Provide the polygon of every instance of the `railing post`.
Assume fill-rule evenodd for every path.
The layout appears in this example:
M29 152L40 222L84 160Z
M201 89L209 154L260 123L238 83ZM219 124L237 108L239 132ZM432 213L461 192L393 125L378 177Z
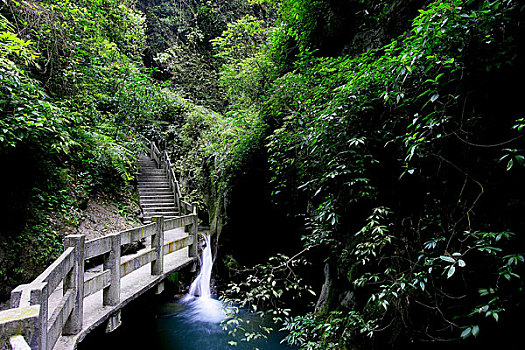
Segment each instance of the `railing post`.
M38 328L36 331L35 338L38 350L47 350L47 341L48 319L48 300L49 294L47 281L39 284L32 285L32 289L30 295L30 305L40 305L39 316Z
M173 187L173 182L170 168L169 167L168 165L167 167L167 171L168 183L170 190L175 191Z
M155 250L156 254L156 260L151 263L151 275L163 275L163 259L164 253L163 255L164 237L164 216L153 216L151 221L155 222L155 234L151 238L151 248Z
M174 188L174 196L175 204L177 208L179 214L177 215L181 216L183 215L181 206L180 205L180 199L178 193L178 189L176 184L175 181L173 186Z
M154 145L153 141L150 141L150 155L149 153L150 159L153 159L154 148L153 145Z
M65 237L65 248L71 247L75 247L75 259L74 266L64 279L63 284L64 294L67 290L72 289L74 293L74 305L70 315L62 330L62 334L67 335L77 334L82 330L83 322L84 277L84 257L85 235L70 235Z
M121 238L120 234L114 234L109 236L111 239L111 251L105 255L104 262L104 266L103 264L105 270L110 270L111 281L110 286L103 289L103 306L117 306L120 302L120 272L121 242Z
M12 350L31 350L30 346L22 335L15 335L17 336L10 337L9 342Z
M197 206L193 204L193 214L192 223L190 226L189 233L193 238L193 243L188 247L188 251L189 257L197 257L198 255L198 223Z
M11 308L0 312L0 349L25 350L38 349L39 343L36 338L36 334L38 330L38 320L40 308L40 305L33 306L25 306L18 308Z
M23 290L28 286L26 285L20 285L11 291L10 300L10 308L17 308L23 306L27 306L30 304L26 305L21 305L22 300Z

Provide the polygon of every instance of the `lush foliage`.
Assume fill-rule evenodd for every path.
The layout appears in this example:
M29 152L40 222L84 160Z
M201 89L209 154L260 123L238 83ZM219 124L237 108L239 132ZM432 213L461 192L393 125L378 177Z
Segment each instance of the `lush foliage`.
M249 269L243 268L231 260L232 270L242 276L241 281L237 282L238 276L230 275L232 282L228 283L227 293L223 293L221 297L227 307L229 317L222 322L222 328L231 336L244 342L248 342L262 338L266 338L269 333L275 329L269 324L254 322L238 317L239 312L248 310L262 319L270 319L273 324L282 324L286 317L290 316L291 310L286 306L305 298L308 293L315 296L315 292L296 274L298 269L304 268L310 263L298 256L288 257L281 254L271 258L264 264L260 264Z
M159 122L170 122L183 103L179 95L158 84L151 78L152 72L142 67L141 54L145 47L145 17L134 9L134 2L106 1L58 1L18 2L8 0L0 4L0 158L5 168L15 170L2 176L2 196L7 204L2 204L2 221L9 221L1 230L1 265L2 295L21 282L29 280L62 250L62 237L76 228L82 220L82 211L90 195L96 192L120 193L129 191L135 172L135 154L142 141L136 137L138 132L154 134Z
M137 145L136 132L164 140L172 155L187 195L209 213L212 230L235 236L228 228L235 197L249 199L255 185L269 190L266 200L301 227L283 237L302 241L301 253L290 258L280 255L247 269L226 260L221 268L231 279L224 298L284 323L288 342L304 349L378 348L427 341L480 342L503 330L506 336L515 336L516 315L523 310L523 200L520 190L524 173L523 134L525 126L520 90L512 88L525 79L523 20L525 9L517 0L378 1L350 0L263 0L162 2L140 1L136 10L133 2L48 0L32 3L3 2L0 20L0 109L0 155L6 158L31 154L36 171L58 180L42 183L34 180L26 195L33 215L25 229L1 248L15 253L22 242L39 241L49 250L30 260L40 262L56 252L60 244L56 227L46 225L56 214L74 225L80 214L73 209L91 192L101 188L119 190L133 175L132 154ZM315 309L298 307L295 291L311 297L309 282L322 291ZM260 335L234 319L225 328L233 332L244 329L251 340ZM325 281L303 271L320 271L325 265ZM216 112L195 105L181 96L213 108ZM255 172L264 183L249 183ZM1 268L4 279L11 267Z
M523 158L521 143L523 110L515 101L520 99L507 81L523 78L523 37L519 35L524 8L515 1L427 1L423 7L415 2L386 4L378 1L354 1L349 7L335 0L326 2L284 1L274 5L280 11L276 21L263 23L264 18L245 17L229 25L220 37L213 40L216 56L224 62L220 77L230 103L226 117L206 135L203 145L204 177L214 178L205 189L211 198L213 215L222 204L228 214L227 194L236 188L254 158L264 154L274 202L292 217L305 217L302 237L305 247L320 254L332 269L330 296L312 313L287 320L288 341L303 348L345 348L424 341L471 339L491 332L513 306L524 307L518 296L522 289L523 251L521 232L523 201L515 189L520 186ZM343 26L340 9L348 10L346 19L355 21L349 38L342 38L324 29ZM341 301L338 295L353 295L352 303ZM252 304L253 293L247 292L245 300ZM230 289L239 301L237 284ZM491 99L506 101L496 108Z

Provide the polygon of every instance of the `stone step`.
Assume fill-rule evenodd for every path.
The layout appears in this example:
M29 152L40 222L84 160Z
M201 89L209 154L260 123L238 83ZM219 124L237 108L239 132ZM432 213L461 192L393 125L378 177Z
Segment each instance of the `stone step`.
M160 194L162 195L143 193L145 194L140 194L139 198L141 199L148 200L154 200L159 199L166 200L166 199L170 201L174 199L173 192L174 191L170 191L170 193ZM147 190L144 192L148 192Z
M173 197L173 191L166 187L167 188L147 188L139 189L139 196L145 196L145 195L149 196L168 195L172 195Z
M153 201L155 202L149 202L141 203L141 206L144 208L161 208L159 207L168 208L175 208L175 205L173 201L171 202Z
M169 183L166 178L162 179L157 179L149 181L144 179L139 178L138 180L138 184L139 188L144 184L155 184L155 183L164 185L169 184Z
M143 212L146 213L178 213L177 207L176 209L175 206L171 206L173 207L153 207L143 208Z
M155 202L151 202L145 203L141 202L140 205L143 210L147 210L150 208L169 208L171 211L171 209L178 210L176 206L173 202L168 204L161 203Z
M173 203L171 203L171 206L161 206L163 205L156 206L142 207L142 210L147 211L177 211L177 209Z
M142 208L142 209L146 216L146 213L177 213L178 211L178 209L174 206L170 207L156 207Z
M141 186L141 185L156 184L162 184L160 185L168 184L168 182L166 178L162 178L164 179L156 180L149 180L143 181L145 180L139 181L138 180L138 185Z
M140 200L140 206L143 208L153 207L160 206L167 206L168 204L174 207L176 207L176 206L172 197L172 200L168 202L167 200Z
M167 181L168 177L164 175L139 175L138 177L138 181L140 182L153 181L153 182L158 181Z
M137 176L145 178L163 178L161 177L167 178L167 176L163 171L162 173L158 172L160 173L155 173L145 174L141 173L137 174Z
M154 202L161 202L174 201L174 195L172 194L170 195L141 195L139 198L140 201L145 203Z
M170 216L174 217L178 216L178 212L170 211L172 212L145 212L143 213L144 217L161 216L165 216L163 217Z
M139 182L138 185L139 189L148 188L169 188L169 183L167 182Z
M169 189L169 187L167 184L166 186L158 187L160 186L152 187L139 187L139 193L144 192L144 193L148 192L157 191L165 191L173 193L173 191Z
M164 216L175 215L179 215L179 213L174 207L173 209L167 210L144 210L143 212L144 216L151 216L160 215Z
M173 199L174 195L173 192L169 190L145 190L143 191L139 191L139 195L140 197L145 196L166 196L170 195Z
M174 195L172 191L168 190L160 190L156 189L158 190L147 190L139 191L139 195L140 197L145 196L170 196L174 199Z
M150 219L155 216L162 216L166 218L170 218L177 217L180 215L176 212L172 212L168 213L169 212L161 213L153 212L155 213L144 213L143 219L144 218L150 218Z
M139 163L138 165L140 169L162 169L156 165L158 164L154 163Z
M138 185L141 186L141 184L152 183L156 183L169 184L169 183L166 178L160 179L151 180L147 180L139 178L138 181Z
M161 168L153 167L140 167L139 165L139 172L165 172L165 170Z

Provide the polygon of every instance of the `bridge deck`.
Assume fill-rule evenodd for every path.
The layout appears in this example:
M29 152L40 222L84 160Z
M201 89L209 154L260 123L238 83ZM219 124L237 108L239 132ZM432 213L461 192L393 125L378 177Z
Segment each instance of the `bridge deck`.
M121 309L131 301L135 299L150 289L154 287L171 273L179 270L193 263L197 259L188 257L188 247L164 256L164 275L156 276L151 275L150 263L121 278L120 302L117 306L111 307L102 305L102 290L84 299L83 320L83 326L82 330L79 334L72 336L61 336L53 349L60 350L70 350L75 348L77 344L83 340L88 333L108 320L113 314ZM62 284L52 294L49 299L49 315L51 315L62 297ZM179 228L165 232L164 242L167 243L181 237L187 236L183 228ZM128 260L137 255L123 256L122 261Z

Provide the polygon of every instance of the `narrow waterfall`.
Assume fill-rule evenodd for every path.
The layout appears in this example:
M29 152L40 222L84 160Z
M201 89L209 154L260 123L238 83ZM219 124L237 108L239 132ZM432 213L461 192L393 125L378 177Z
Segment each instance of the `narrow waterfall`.
M211 298L210 284L211 278L211 273L213 265L213 258L212 256L210 239L209 235L204 234L205 247L202 253L201 263L201 267L200 271L198 275L192 283L188 294L191 296L197 296L203 298Z
M188 306L187 317L193 321L219 323L227 317L225 309L222 303L218 300L212 298L210 287L211 275L213 264L212 249L209 235L203 235L205 244L200 261L201 264L199 273L191 285L188 293L181 301Z

